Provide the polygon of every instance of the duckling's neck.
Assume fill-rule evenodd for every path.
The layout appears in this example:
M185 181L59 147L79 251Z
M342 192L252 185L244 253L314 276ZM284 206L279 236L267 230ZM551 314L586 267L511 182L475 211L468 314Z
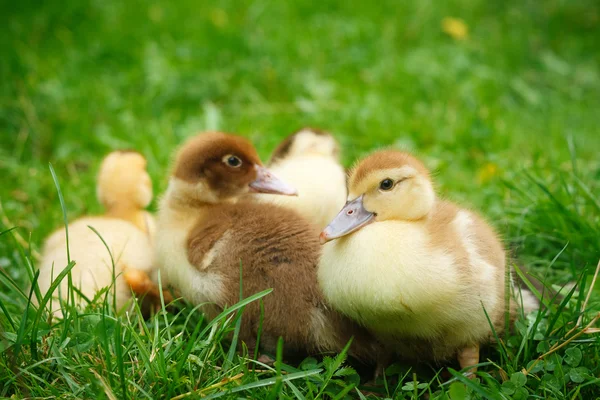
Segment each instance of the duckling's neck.
M187 232L195 224L200 220L206 217L215 205L210 203L196 201L176 193L170 186L159 201L158 222L158 236L167 232Z
M172 211L185 213L190 211L204 209L212 206L216 204L217 200L216 196L211 196L209 192L200 199L197 195L199 190L187 184L176 179L171 179L163 198L161 201L161 208L170 208Z
M179 214L188 214L194 212L201 211L214 206L214 204L206 202L195 200L197 199L175 196L171 196L167 193L161 202L161 209L168 209L172 212Z
M177 178L172 177L169 182L168 186L161 203L164 206L176 209L180 208L188 210L193 209L199 209L217 205L223 201L206 183L202 182L195 184L191 184Z
M116 218L128 221L132 223L145 233L149 233L150 229L148 225L148 216L146 211L137 206L133 204L117 204L119 205L114 205L107 209L105 214L110 217Z
M402 214L400 219L409 222L413 222L426 221L431 218L432 213L436 206L437 200L435 193L432 189L423 191L418 200L410 201L401 205Z
M432 211L433 210L429 210L425 211L422 211L407 215L401 219L405 222L413 222L411 223L425 222L429 221L431 219Z

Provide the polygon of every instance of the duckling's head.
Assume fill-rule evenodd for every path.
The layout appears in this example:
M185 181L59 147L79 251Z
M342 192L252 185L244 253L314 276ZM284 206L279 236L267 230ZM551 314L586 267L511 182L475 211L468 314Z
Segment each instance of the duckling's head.
M115 207L130 208L137 208L141 209L147 207L151 201L153 196L152 183L146 169L147 163L145 158L137 152L128 150L121 150L109 153L102 161L97 180L97 185L96 189L99 202L108 210L114 209Z
M304 128L287 137L273 152L270 162L272 164L280 160L301 156L310 155L317 155L326 157L330 157L337 160L339 156L339 147L337 142L333 136L327 132L313 128Z
M393 150L382 150L374 153L358 163L351 171L348 182L349 195L347 203L336 217L325 229L321 234L321 243L347 235L373 222L394 220L413 221L419 220L427 216L432 209L436 198L428 170L419 160L407 153Z
M236 198L250 192L296 195L296 190L279 179L263 166L253 145L245 138L220 132L206 132L191 138L182 146L177 154L167 193L188 204L201 203L217 203L224 200Z

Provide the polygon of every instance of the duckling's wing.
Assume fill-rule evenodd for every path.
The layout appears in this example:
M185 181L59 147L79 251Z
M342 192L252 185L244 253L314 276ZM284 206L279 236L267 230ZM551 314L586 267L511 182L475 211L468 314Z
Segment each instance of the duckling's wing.
M200 271L205 270L226 250L226 237L229 229L233 227L233 222L228 214L219 210L211 213L197 223L190 231L187 242L187 255L189 263Z

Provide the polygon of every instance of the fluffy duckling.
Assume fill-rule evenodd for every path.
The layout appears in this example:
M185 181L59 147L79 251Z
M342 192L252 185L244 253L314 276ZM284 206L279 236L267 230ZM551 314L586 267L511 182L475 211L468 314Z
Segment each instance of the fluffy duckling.
M512 318L517 308L516 299L512 297L509 306L505 300L505 280L507 273L505 250L493 229L477 214L437 197L427 168L419 160L406 153L388 150L374 153L363 160L353 169L350 176L348 201L336 217L323 231L320 237L324 247L318 270L318 278L327 300L337 309L366 327L401 356L418 360L445 360L456 356L462 369L479 363L479 345L490 339L491 330L484 308L497 331L503 331L507 306ZM526 297L529 302L523 305L527 311L538 307L532 297Z
M138 153L130 151L116 151L108 155L102 162L97 182L97 192L99 200L106 208L106 215L83 217L72 222L68 225L70 258L77 263L71 271L73 285L79 289L87 299L93 299L98 290L115 284L116 308L121 309L130 302L132 287L140 294L158 295L156 287L148 283L148 275L154 271L153 252L149 234L152 230L152 218L144 209L152 200L152 185L146 169L146 160ZM47 292L53 281L63 268L68 264L67 254L66 231L62 228L52 234L46 239L43 249L40 264L39 286L42 293ZM55 293L56 297L66 298L68 293L68 281L65 277ZM60 314L59 299L55 298L51 304L51 312ZM97 234L88 227L96 229L110 250L110 254ZM86 304L83 298L76 295L78 305L82 306ZM111 255L114 262L114 276Z
M321 230L333 219L345 202L346 196L346 174L339 162L339 147L334 137L328 133L317 129L305 128L287 137L274 151L269 164L269 169L298 190L298 196L293 197L264 194L254 195L258 200L280 205L295 210Z
M319 231L294 211L274 205L255 202L246 196L250 191L293 196L297 191L275 176L263 166L254 147L244 138L218 132L208 132L193 137L182 146L176 157L166 193L161 200L157 223L156 254L163 276L189 301L195 304L204 304L203 311L212 319L225 307L237 303L240 296L240 265L242 270L243 297L273 287L273 292L263 298L264 310L260 348L274 353L279 336L284 339L287 355L291 352L339 351L354 334L352 354L366 360L374 356L367 334L346 318L328 308L323 299L317 282L316 269L320 252L318 237ZM256 338L261 325L260 303L254 302L245 307L239 338L246 343L251 355L256 348Z

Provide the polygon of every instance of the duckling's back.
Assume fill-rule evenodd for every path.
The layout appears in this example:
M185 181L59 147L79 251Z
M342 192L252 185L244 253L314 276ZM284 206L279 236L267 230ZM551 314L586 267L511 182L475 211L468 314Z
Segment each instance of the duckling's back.
M283 337L287 350L312 351L328 350L339 351L353 335L361 336L354 348L354 354L363 358L373 357L366 333L339 314L328 309L317 282L316 268L320 254L320 247L317 229L294 211L274 205L260 204L249 201L235 204L215 206L190 233L188 240L188 260L202 272L220 274L223 284L222 298L225 304L231 305L239 301L240 268L242 272L243 297L247 297L269 288L274 291L263 299L264 303L263 337L261 341L267 349L273 351L279 336ZM257 301L246 306L242 323L242 338L256 338L261 307Z
M79 289L88 299L93 299L98 290L113 285L113 269L111 255L115 265L115 286L117 302L117 308L121 308L131 297L131 290L119 274L126 268L133 268L147 272L151 271L153 264L152 250L149 238L133 224L122 220L102 217L84 217L69 224L69 240L70 258L77 263L71 271L73 285ZM67 246L64 228L60 229L49 236L45 243L40 264L40 275L38 281L41 292L46 294L52 282L63 269L68 265L67 254ZM68 281L66 277L60 284L61 297L66 298L68 291ZM58 300L54 300L51 305L52 312L57 312L60 308ZM101 238L94 232L88 226L92 227L97 230ZM58 288L53 296L59 297ZM79 304L84 305L84 300L80 299ZM108 295L110 301L113 295Z

